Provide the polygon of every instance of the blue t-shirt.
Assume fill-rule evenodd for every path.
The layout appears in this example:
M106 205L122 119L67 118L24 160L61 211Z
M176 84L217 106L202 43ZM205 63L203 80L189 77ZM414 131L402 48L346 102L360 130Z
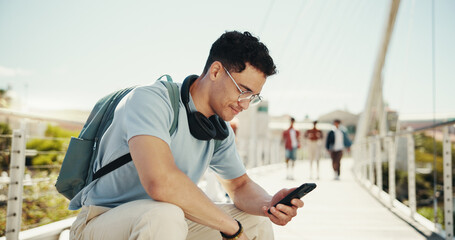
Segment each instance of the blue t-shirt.
M205 171L209 167L225 179L232 179L243 175L246 171L235 147L235 135L229 126L229 136L223 140L214 154L215 140L202 141L193 137L190 132L185 108L180 98L179 105L179 113L176 131L171 137L169 132L174 116L167 88L162 84L158 82L152 85L137 87L122 99L116 108L113 120L100 141L99 152L94 164L94 172L116 159L129 152L128 140L137 135L148 135L157 137L168 143L177 166L183 172L197 185ZM137 171L132 161L104 176L92 182L77 194L70 202L69 209L76 210L85 205L93 205L109 207L115 207L124 203L141 199L151 199L140 182ZM197 111L190 95L190 111Z

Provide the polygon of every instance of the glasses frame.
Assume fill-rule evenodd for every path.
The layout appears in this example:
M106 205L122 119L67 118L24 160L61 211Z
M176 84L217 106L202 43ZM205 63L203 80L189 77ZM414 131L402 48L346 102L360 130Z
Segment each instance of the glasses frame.
M241 103L247 101L248 101L249 105L253 106L258 104L262 101L263 97L258 94L254 94L248 97L243 97L242 99L242 95L249 94L253 93L251 92L253 91L243 91L238 85L228 70L223 66L223 67L227 74L235 85L239 91L240 93L238 97L238 102Z

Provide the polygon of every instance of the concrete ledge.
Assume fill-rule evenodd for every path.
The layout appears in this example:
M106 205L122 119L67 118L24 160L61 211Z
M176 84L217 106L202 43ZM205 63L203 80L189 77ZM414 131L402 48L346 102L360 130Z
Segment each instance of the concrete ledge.
M61 233L65 230L69 229L74 221L75 221L76 217L72 217L67 219L55 222L28 230L22 231L19 234L19 239L23 240L27 240L31 239L36 240L58 240ZM1 237L0 240L6 240L6 237Z

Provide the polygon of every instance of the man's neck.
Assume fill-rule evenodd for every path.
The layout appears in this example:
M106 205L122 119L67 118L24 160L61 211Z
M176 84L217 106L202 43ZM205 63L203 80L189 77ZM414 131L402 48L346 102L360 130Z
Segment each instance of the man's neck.
M214 115L214 113L210 107L208 103L209 101L208 93L208 89L205 85L204 83L204 79L200 76L199 78L195 80L193 84L190 87L190 94L194 104L197 110L198 111L203 114L207 118L213 115Z

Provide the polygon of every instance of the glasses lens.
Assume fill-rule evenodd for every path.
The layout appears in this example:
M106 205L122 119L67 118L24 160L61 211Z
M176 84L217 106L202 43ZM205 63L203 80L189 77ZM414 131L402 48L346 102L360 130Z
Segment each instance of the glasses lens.
M254 94L252 92L246 91L244 92L243 92L239 95L238 100L239 101L249 101L253 98Z
M260 96L256 95L251 99L250 104L250 106L253 106L259 104L262 100L262 98Z
M256 105L262 101L262 97L258 95L256 95L251 92L243 92L239 95L238 100L241 103L249 103L250 106Z

